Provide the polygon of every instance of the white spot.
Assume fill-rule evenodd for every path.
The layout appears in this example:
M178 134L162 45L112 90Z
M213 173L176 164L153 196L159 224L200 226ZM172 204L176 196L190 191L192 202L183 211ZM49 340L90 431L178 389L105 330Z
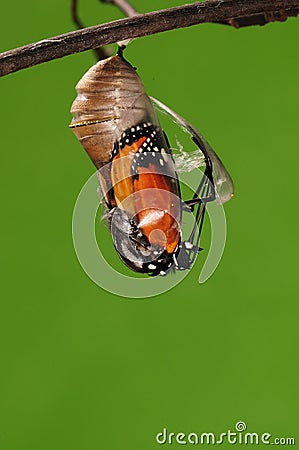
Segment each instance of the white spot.
M147 145L145 141L142 146L145 148L146 146L147 148Z
M167 275L166 274L166 272L164 271L160 271L160 275L163 276Z
M176 266L178 267L178 262L176 258L175 254L173 254L173 259Z
M164 162L163 159L159 159L160 165L163 166L164 166Z
M135 132L135 128L133 126L131 129L131 132Z
M129 143L129 139L126 139L126 143Z
M147 156L147 152L145 151L143 152L144 156Z
M148 267L151 271L152 270L156 269L156 265L152 264L149 264Z
M159 151L158 147L154 147L154 151L158 152Z
M140 130L140 126L137 126L136 129L138 132Z
M187 241L186 240L185 245L186 249L192 249L193 248L193 244Z
M152 156L155 157L155 152L152 152Z
M162 156L165 161L167 161L167 154L164 148L162 148L161 151Z
M147 137L146 142L150 142L150 138L148 138Z

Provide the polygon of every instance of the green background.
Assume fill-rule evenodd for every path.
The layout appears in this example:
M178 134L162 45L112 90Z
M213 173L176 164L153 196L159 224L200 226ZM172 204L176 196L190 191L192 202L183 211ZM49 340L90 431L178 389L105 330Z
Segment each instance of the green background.
M70 56L1 78L1 289L0 332L1 354L0 385L0 448L4 450L149 449L159 448L154 436L165 427L170 431L219 433L234 428L237 421L245 420L249 431L298 438L298 276L296 271L298 263L298 185L299 35L297 18L286 22L238 30L212 23L135 40L127 50L126 57L137 67L148 93L162 100L200 129L224 161L235 182L236 198L227 205L228 238L223 258L213 277L203 285L197 284L198 270L194 270L173 290L153 298L136 300L114 296L95 285L80 268L72 243L71 224L74 203L83 184L95 170L69 128L70 106L75 96L74 85L94 61L92 52ZM1 4L1 51L72 30L67 1L18 1ZM88 25L120 18L121 14L113 6L86 0L80 9L82 20ZM140 12L184 4L179 0L137 1L133 3Z

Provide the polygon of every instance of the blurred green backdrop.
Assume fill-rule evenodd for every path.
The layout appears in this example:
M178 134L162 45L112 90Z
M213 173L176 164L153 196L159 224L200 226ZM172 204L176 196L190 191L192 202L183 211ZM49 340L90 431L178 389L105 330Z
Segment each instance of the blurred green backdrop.
M162 100L200 129L223 159L235 182L236 198L227 205L228 237L224 256L214 276L204 286L197 283L198 272L194 271L171 291L154 298L135 300L113 296L96 286L81 269L72 245L71 222L74 203L83 184L94 171L92 164L67 126L71 120L69 109L75 95L74 85L94 61L92 52L70 56L1 78L1 251L2 267L0 327L1 346L0 395L0 448L4 450L158 449L154 436L164 427L173 432L221 432L234 429L236 421L245 420L249 431L272 433L273 437L292 436L298 439L298 277L297 273L298 215L298 142L299 80L298 19L291 19L286 22L238 30L223 26L210 24L165 33L136 40L127 49L126 58L137 67L148 93ZM72 30L68 1L19 1L1 4L1 51ZM122 17L113 6L85 0L80 7L82 20L89 25ZM135 0L134 5L141 12L183 4L180 0L157 0L150 2Z

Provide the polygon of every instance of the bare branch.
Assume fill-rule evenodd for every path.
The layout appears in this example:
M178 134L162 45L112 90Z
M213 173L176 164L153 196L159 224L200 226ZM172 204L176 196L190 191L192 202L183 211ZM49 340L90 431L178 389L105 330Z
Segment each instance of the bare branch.
M71 16L74 23L78 30L79 29L83 29L85 28L79 17L78 12L78 0L71 0ZM110 56L107 51L103 48L99 47L100 48L94 48L93 50L97 60L101 60L106 58Z
M218 23L233 26L236 28L245 27L253 25L264 25L271 22L278 21L283 22L289 17L298 15L298 7L288 10L270 11L263 11L262 13L245 17L232 18L228 20L224 21L219 21L215 23Z
M72 19L78 29L83 29L84 27L82 23L79 18L78 13L78 1L76 0L71 0L71 13Z
M266 22L276 20L280 20L290 16L297 16L299 12L299 0L209 0L203 3L199 2L191 4L135 16L131 18L127 18L104 24L91 27L61 35L0 54L0 77L4 75L51 60L127 39L145 36L169 30L186 27L202 23L213 22L236 24L248 20L247 26L261 23L252 19L263 16Z
M128 17L133 17L139 14L133 7L129 2L128 0L99 0L103 3L109 3L115 6L119 9ZM132 39L125 39L127 40L118 41L117 44L121 47L126 47L127 45Z
M99 0L103 3L110 3L114 5L120 9L124 14L125 16L129 17L133 17L139 13L132 7L128 1L124 0Z

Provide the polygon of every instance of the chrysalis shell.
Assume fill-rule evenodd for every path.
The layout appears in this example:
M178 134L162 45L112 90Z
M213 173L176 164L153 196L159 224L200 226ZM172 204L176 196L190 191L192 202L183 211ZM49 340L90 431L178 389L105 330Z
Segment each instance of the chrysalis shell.
M138 123L150 121L151 123L158 124L157 116L150 100L145 92L143 84L133 67L120 56L116 55L101 61L91 67L78 83L76 87L78 95L71 108L73 119L70 126L97 168L101 167L110 161L114 143L124 131Z

